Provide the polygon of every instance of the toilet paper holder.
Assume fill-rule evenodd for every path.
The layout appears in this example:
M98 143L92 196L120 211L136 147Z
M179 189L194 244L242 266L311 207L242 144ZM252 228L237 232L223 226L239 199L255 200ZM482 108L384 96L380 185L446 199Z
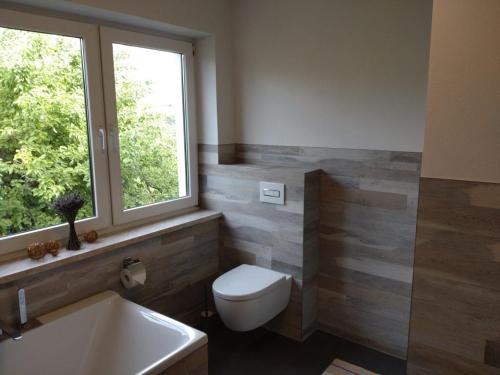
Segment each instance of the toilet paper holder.
M140 263L141 261L138 259L133 259L130 257L128 257L123 260L123 268L125 269L129 267L131 265L136 263Z
M143 263L138 259L133 259L128 257L123 260L123 267L120 273L120 280L123 286L127 289L133 288L138 285L144 285L147 277L145 267Z

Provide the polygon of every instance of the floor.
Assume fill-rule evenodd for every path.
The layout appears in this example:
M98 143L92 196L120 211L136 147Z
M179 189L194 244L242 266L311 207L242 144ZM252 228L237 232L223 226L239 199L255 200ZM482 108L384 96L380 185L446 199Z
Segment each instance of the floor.
M300 375L321 375L335 358L341 359L383 375L394 375L405 374L405 361L390 356L322 332L316 332L304 342L300 343L273 333L261 328L247 333L237 333L226 329L220 321L216 320L201 327L209 335L209 374L214 375Z

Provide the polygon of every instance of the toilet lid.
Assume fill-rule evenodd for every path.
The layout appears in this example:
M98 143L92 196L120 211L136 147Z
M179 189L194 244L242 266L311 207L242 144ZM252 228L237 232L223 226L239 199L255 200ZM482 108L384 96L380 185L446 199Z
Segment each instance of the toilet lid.
M256 266L248 265L240 265L217 278L213 284L213 289L214 295L227 300L237 301L254 299L262 295L275 288L282 281L286 279L287 275L282 273Z

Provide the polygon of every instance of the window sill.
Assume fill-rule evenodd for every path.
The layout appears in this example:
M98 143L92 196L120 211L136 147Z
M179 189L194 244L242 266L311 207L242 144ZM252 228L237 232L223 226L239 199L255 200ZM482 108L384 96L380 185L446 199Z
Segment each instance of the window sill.
M26 257L25 252L22 259L7 260L0 264L0 284L11 282L29 276L65 265L77 262L99 255L107 253L120 248L168 233L222 217L220 212L205 210L198 210L189 213L170 218L151 224L143 225L101 237L94 243L90 244L86 243L82 243L82 249L77 251L69 251L65 249L61 249L58 256L53 257L49 254L42 259L38 260L33 260Z

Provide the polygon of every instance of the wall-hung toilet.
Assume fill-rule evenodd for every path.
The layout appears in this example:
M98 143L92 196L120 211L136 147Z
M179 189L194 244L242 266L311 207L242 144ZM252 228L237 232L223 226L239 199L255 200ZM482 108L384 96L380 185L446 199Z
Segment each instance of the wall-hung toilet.
M290 298L292 279L290 275L251 265L240 265L217 278L213 284L213 291L216 308L219 315L226 326L230 329L237 331L248 331L259 327L268 322L286 308Z

